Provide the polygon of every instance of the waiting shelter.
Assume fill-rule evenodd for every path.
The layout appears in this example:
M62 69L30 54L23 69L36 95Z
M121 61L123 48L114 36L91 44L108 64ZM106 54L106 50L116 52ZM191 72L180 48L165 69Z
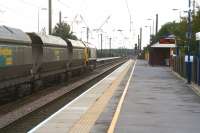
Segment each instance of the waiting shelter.
M172 60L173 52L176 47L176 43L175 38L172 34L171 36L163 37L158 40L160 41L150 46L149 51L149 64L153 66L171 66L173 61Z

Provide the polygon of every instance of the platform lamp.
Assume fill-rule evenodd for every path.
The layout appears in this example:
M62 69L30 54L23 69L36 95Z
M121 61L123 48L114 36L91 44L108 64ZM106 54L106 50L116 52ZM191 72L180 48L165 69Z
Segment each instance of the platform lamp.
M144 26L147 28L149 27L150 31L150 36L149 34L150 38L149 41L149 45L151 45L151 26Z
M152 21L152 33L150 34L154 35L154 19L150 18L149 18L145 20Z
M179 22L181 22L181 11L182 10L178 9L175 8L171 10L175 11L179 11L179 20L180 18Z
M199 86L200 84L200 32L196 33L196 41L198 41L198 56L197 67L198 65L197 71L197 75L198 73L197 80Z
M37 19L38 23L38 28L37 26L38 29L38 33L40 29L40 10L47 10L47 8L42 8L38 7L38 21Z
M192 29L191 16L192 18L191 13L191 0L189 0L189 4L188 17L188 32L186 33L188 40L188 54L186 58L187 58L187 78L188 84L191 84L192 70L192 62L190 50L190 46L192 42L191 43L192 39L191 41L192 37Z

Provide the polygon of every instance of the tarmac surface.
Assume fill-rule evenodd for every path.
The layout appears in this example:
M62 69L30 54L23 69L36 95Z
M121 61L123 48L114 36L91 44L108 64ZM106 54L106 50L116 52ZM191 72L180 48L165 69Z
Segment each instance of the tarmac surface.
M125 100L124 99L122 107L115 129L115 133L200 133L200 97L193 92L191 88L188 87L186 83L175 76L168 67L152 67L148 65L146 61L138 60L133 74L131 80Z

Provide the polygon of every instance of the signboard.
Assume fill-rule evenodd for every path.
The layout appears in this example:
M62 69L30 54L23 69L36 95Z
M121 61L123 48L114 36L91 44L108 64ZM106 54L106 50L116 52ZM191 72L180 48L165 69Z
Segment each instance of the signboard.
M199 41L200 41L200 32L196 33L196 40Z
M175 44L176 43L174 38L161 38L160 40L159 38L159 43L162 44Z
M188 55L185 55L185 62L188 62ZM193 62L193 56L190 56L190 62Z

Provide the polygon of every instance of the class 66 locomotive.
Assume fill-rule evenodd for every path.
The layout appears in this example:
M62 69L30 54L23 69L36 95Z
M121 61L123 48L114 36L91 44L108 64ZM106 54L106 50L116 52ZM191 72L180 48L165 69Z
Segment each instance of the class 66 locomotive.
M66 41L56 36L48 35L37 33L26 33L19 29L12 28L5 26L0 26L0 95L6 92L17 92L18 96L23 93L18 90L25 90L29 88L32 89L54 81L64 80L71 77L74 73L78 73L83 71L92 70L96 67L96 58L97 60L96 51L96 47L89 43L77 40L66 39Z

